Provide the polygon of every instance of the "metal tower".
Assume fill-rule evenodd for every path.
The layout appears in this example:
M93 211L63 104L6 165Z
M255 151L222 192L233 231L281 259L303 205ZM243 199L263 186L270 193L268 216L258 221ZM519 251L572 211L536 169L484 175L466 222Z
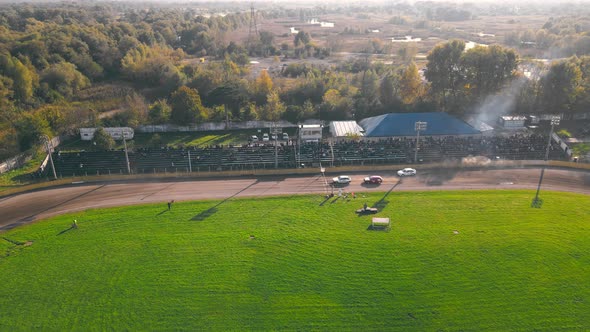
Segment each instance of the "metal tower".
M253 2L251 3L250 14L250 20L249 27L248 42L249 44L259 38L259 32L258 34L256 15L257 17L255 10Z

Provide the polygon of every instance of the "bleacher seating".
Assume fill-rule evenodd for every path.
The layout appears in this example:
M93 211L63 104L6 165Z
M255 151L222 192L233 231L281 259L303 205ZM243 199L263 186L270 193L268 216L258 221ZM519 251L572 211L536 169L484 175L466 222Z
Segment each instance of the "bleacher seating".
M176 149L167 147L157 148L141 148L129 152L129 160L132 173L190 172L234 170L275 168L275 146L271 143L262 144L252 143L243 145L195 147ZM413 163L416 143L414 138L388 138L377 140L350 140L332 143L327 141L297 145L281 143L276 148L276 157L279 168L294 168L302 164L306 166L315 166L320 163L329 166ZM539 135L509 135L511 136L473 137L446 137L442 138L424 137L419 140L418 161L426 163L453 159L457 160L469 156L483 156L493 159L526 160L544 160L548 137ZM127 173L124 150L106 151L55 152L53 156L57 173L60 177ZM562 160L567 157L556 142L551 143L549 158L555 160ZM50 168L45 168L46 174Z

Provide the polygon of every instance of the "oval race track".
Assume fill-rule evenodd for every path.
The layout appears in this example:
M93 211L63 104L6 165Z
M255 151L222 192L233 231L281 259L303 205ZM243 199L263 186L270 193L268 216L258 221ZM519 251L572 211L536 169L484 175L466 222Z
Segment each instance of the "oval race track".
M292 177L288 176L268 176L256 178L230 178L214 180L176 181L165 180L145 182L107 183L84 185L74 185L25 193L0 199L0 230L5 230L52 216L86 209L149 203L206 199L229 199L235 197L249 197L314 193L324 195L331 190L321 175ZM393 173L380 173L384 178L384 182L380 186L360 184L367 173L349 173L353 181L350 185L342 187L345 192L379 191L436 190L489 189L536 189L541 169L536 167L525 169L515 169L472 171L445 169L438 171L419 171L418 176L401 180ZM590 172L577 170L547 169L543 181L542 190L550 190L576 192L590 195Z

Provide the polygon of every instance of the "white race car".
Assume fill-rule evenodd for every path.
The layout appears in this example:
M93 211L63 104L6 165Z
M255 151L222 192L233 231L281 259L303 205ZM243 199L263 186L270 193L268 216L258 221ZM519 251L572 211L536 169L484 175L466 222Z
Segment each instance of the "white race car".
M401 170L400 170L397 172L398 176L402 177L405 176L415 176L417 172L416 171L415 169L411 168L405 168Z
M348 184L352 181L350 177L351 176L342 175L341 176L335 177L332 180L333 183L336 184Z

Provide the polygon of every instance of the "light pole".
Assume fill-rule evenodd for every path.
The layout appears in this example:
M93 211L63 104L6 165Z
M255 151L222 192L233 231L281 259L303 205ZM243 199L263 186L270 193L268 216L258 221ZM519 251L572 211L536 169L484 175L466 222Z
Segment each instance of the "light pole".
M126 161L127 171L128 169L128 174L131 174L130 168L130 164L129 160L128 153L125 136L124 134L124 130L121 130L121 134L124 144L124 148Z
M549 157L549 153L553 134L554 126L559 125L560 121L560 117L554 115L551 119L551 127L547 146L544 160L547 162ZM546 166L547 165L544 165L541 171L540 177L535 197L531 205L532 207L539 208L542 206L542 199L539 198L539 194Z
M427 128L427 122L423 122L420 121L416 122L415 123L415 131L417 132L416 143L415 151L414 162L416 163L418 162L417 155L418 157L419 139L420 135L420 131L425 131Z
M271 132L274 136L274 140L275 160L275 169L278 169L278 139L279 129L277 126L276 122L273 122L273 126ZM282 132L282 127L281 130Z
M300 124L298 125L297 142L297 168L301 168L301 159L300 155L301 151L301 133L303 126L304 125Z
M54 164L52 157L52 149L53 149L51 141L48 136L44 135L43 134L42 139L44 142L48 154L52 169L54 179L57 180L56 172Z

